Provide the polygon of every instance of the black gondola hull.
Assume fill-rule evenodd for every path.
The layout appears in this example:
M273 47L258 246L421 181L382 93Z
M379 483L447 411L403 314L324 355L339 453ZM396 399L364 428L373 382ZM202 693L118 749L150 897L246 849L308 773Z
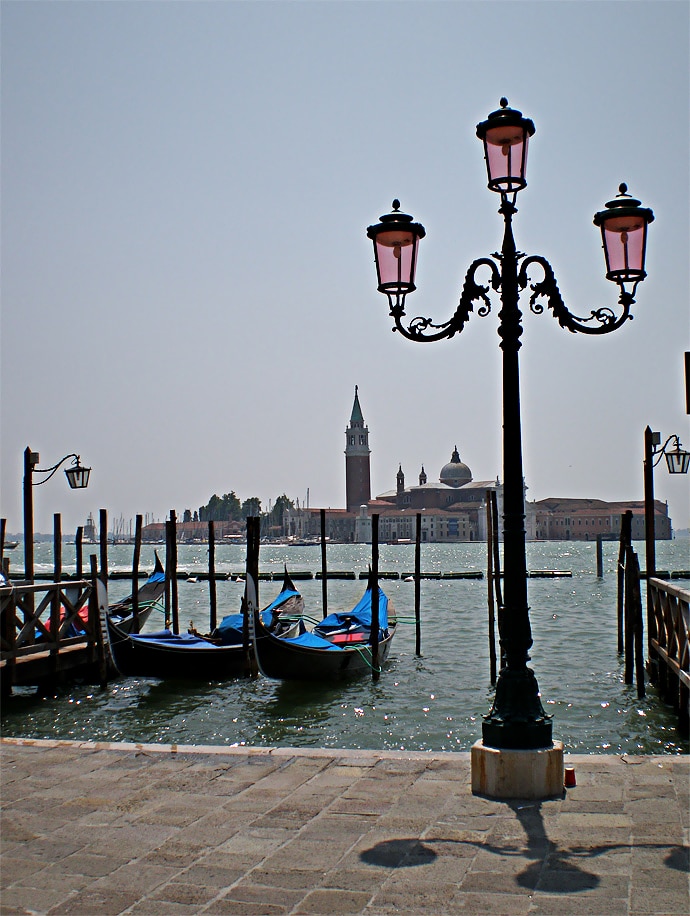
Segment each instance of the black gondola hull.
M256 652L259 668L264 675L270 678L282 680L329 682L344 680L371 673L373 669L372 651L371 646L364 644L356 648L322 649L296 645L287 640L274 637L257 621ZM395 631L394 625L388 629L388 635L379 642L378 651L378 664L379 670L383 666L387 659Z

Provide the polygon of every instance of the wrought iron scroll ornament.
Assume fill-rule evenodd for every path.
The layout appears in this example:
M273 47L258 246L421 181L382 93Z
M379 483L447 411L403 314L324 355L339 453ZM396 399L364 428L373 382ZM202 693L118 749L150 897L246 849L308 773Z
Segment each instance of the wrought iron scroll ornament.
M49 475L40 480L31 480L32 486L39 486L46 483L52 478L60 467L69 459L73 459L70 470L84 470L80 463L80 456L73 453L65 456L56 464L49 468L44 469L32 466L32 474L44 474Z
M578 332L592 335L609 333L617 329L628 319L633 320L629 310L634 301L634 287L632 293L626 291L622 285L619 300L620 309L616 311L609 307L594 308L588 317L579 317L570 312L562 298L552 267L544 257L537 255L527 256L517 253L517 261L524 258L518 276L518 286L523 291L528 285L532 293L530 300L530 310L537 315L544 313L545 307L538 299L546 299L546 308L550 309L560 326L574 333ZM443 339L448 339L461 332L474 309L473 303L478 301L482 303L476 312L482 318L491 312L491 304L488 294L490 289L500 291L502 284L502 275L498 264L492 258L484 257L474 261L468 269L457 309L451 318L443 324L435 324L432 319L420 316L413 318L406 327L401 320L405 315L404 298L396 297L396 303L391 302L390 314L395 320L394 331L398 331L409 340L421 342L430 342ZM490 285L481 285L474 276L480 267L487 267L491 270ZM530 283L530 267L535 264L540 265L544 275L541 281ZM500 261L502 256L498 253L494 256Z
M536 263L541 266L545 276L542 281L531 284L530 308L536 315L544 312L544 306L536 300L542 297L546 298L548 308L552 310L554 316L562 327L567 329L573 333L578 332L589 334L603 334L616 330L628 319L633 320L629 310L634 301L635 286L632 293L627 292L621 284L621 293L619 298L620 314L609 307L603 307L592 310L589 317L585 318L573 315L566 306L561 296L552 267L546 259L534 254L523 261L518 276L518 282L521 289L525 288L529 281L529 266ZM591 326L588 322L594 322Z
M398 331L409 340L424 342L430 342L446 338L449 339L462 331L471 314L474 310L473 303L480 300L483 304L476 310L479 316L484 317L491 312L491 304L488 294L490 288L497 292L501 287L501 272L495 261L486 257L475 260L468 269L457 309L453 315L447 322L438 325L433 323L432 319L419 316L412 319L406 328L400 320L405 314L403 301L391 306L390 314L395 320L394 331ZM484 265L491 270L490 286L482 285L475 280L475 272ZM427 329L432 329L432 333L426 334Z

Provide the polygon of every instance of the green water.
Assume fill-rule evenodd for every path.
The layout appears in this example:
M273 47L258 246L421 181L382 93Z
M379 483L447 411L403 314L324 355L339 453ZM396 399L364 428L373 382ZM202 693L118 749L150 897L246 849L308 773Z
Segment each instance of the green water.
M86 686L63 688L54 696L39 699L29 690L20 690L2 706L2 731L4 736L143 742L450 751L466 751L481 735L481 719L491 706L486 579L478 580L424 580L421 587L422 657L415 657L414 585L399 579L381 582L400 616L409 619L398 628L388 665L378 683L367 678L335 686L288 684L262 679L199 684L139 678L112 681L105 692ZM624 685L622 661L617 652L616 611L616 543L604 543L604 577L596 578L596 547L593 543L550 542L528 544L528 568L572 571L572 578L530 579L529 590L533 636L532 662L547 712L553 714L553 733L570 753L687 754L689 745L678 733L675 712L662 704L652 687L644 700L637 700L636 687ZM426 544L422 548L422 570L452 572L486 569L485 544L444 545ZM261 546L261 572L289 570L320 570L320 549ZM200 631L208 627L208 583L179 581L180 627L192 621ZM364 571L371 559L368 545L328 545L328 569ZM352 607L363 591L364 581L328 580L329 612ZM657 543L657 569L690 568L690 540ZM380 546L380 569L407 573L414 569L413 545ZM219 616L239 610L243 585L234 581L217 582ZM179 547L178 567L192 573L206 570L208 559L205 545ZM245 558L243 547L216 547L217 572L242 572ZM322 585L317 579L296 582L305 599L306 611L320 618ZM110 547L110 570L131 566L132 547ZM52 569L52 546L36 547L36 570ZM260 604L267 604L278 593L281 583L260 581ZM111 582L111 600L129 593L127 581ZM142 552L142 567L153 567L153 549L147 546ZM13 569L22 569L21 546L12 552ZM72 570L69 546L63 558L66 573ZM160 629L162 617L151 617L147 628ZM635 545L644 565L644 547ZM676 584L690 589L685 579Z

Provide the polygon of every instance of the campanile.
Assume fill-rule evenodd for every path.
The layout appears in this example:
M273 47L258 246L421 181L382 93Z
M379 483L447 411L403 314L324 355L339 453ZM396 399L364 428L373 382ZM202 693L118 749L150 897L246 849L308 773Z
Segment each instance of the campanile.
M370 471L370 451L368 439L368 428L365 426L358 396L358 387L355 385L355 396L349 426L345 431L346 437L346 507L348 512L358 512L361 505L368 503L371 498Z

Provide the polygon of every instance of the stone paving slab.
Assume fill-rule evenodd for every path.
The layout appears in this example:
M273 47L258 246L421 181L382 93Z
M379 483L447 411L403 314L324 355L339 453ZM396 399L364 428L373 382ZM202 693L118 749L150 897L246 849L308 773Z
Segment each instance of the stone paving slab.
M690 759L679 756L648 757L567 755L566 763L575 767L577 784L557 799L500 801L471 795L470 753L440 754L285 748L232 748L4 739L0 741L1 808L0 914L98 916L199 914L357 916L485 914L513 916L687 916L690 912L689 869Z

